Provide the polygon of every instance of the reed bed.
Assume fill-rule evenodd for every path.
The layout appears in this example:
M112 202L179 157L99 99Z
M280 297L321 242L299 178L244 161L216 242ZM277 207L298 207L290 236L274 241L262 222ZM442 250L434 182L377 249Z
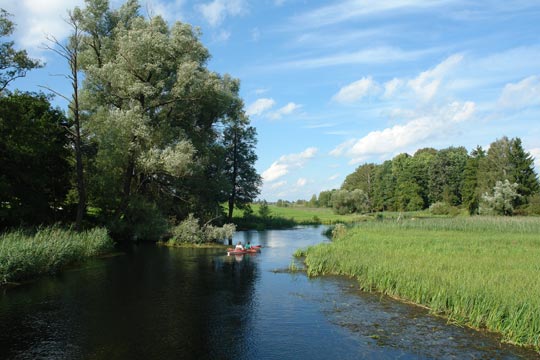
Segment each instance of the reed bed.
M67 265L77 262L89 257L98 255L112 250L113 244L105 229L97 228L79 233L57 227L41 228L31 236L20 229L0 236L0 285L28 279L44 273L55 273Z
M532 347L540 351L540 218L527 218L475 217L468 218L407 220L400 222L364 222L349 230L331 243L311 247L297 254L304 256L309 275L338 274L356 277L363 289L379 291L392 296L426 306L434 313L448 317L452 322L477 328L483 328L503 334L503 341Z

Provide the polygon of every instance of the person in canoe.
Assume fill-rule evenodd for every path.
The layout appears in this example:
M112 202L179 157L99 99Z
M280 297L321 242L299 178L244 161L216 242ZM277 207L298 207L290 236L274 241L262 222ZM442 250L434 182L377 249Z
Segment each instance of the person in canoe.
M250 241L248 241L245 247L246 250L248 250L252 248L251 243L250 245Z
M235 247L235 250L242 251L244 250L244 246L243 246L241 241L239 241Z

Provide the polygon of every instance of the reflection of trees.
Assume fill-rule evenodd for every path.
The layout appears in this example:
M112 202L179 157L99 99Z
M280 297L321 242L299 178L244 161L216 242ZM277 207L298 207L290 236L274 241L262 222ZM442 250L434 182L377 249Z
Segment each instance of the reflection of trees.
M238 262L232 257L226 257L221 249L174 249L145 246L139 251L107 261L105 273L96 278L85 276L84 272L72 274L80 280L74 280L65 291L74 296L69 313L73 342L84 358L131 359L196 359L232 357L240 356L250 321L255 281L257 277L257 265L253 258L245 258Z

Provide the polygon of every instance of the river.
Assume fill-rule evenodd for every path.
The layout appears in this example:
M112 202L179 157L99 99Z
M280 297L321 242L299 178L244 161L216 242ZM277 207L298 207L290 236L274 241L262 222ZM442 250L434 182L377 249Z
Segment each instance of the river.
M354 280L334 277L307 278L303 272L291 273L285 271L291 263L293 250L328 240L322 235L323 227L305 227L292 230L237 233L234 240L264 245L261 254L227 257L221 249L190 249L139 245L122 255L91 260L81 266L67 270L56 276L46 276L26 285L4 290L0 295L0 359L376 359L527 359L539 357L537 353L509 345L501 345L496 336L450 325L443 319L429 315L425 309L399 302L377 294L360 292Z

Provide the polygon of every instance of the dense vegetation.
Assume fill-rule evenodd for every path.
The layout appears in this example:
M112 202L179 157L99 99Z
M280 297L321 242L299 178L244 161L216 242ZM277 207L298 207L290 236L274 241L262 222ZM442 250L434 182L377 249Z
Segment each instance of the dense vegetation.
M394 221L364 222L335 237L333 242L312 247L296 255L304 255L309 275L338 274L356 277L364 289L380 291L393 296L428 306L432 312L446 316L458 323L491 330L503 334L505 340L517 344L533 346L540 350L540 268L537 261L540 256L540 222L538 218L462 217L458 218Z
M539 214L540 188L538 177L534 170L533 157L523 149L520 139L504 137L492 142L487 153L480 146L469 153L464 147L451 147L440 150L429 148L418 150L413 156L403 153L378 165L370 163L361 165L351 174L346 177L341 189L321 192L318 197L314 195L308 203L310 206L331 207L339 214L372 212L377 211L416 211L433 207L450 212L452 207L464 208L471 214L491 214L510 215L514 213L529 214Z
M105 228L95 228L91 230L80 232L53 227L39 229L36 233L28 234L20 230L0 235L0 285L28 279L44 273L55 273L66 265L81 261L89 257L109 252L113 249L113 243Z
M51 92L70 100L67 114L53 107L45 95L10 91L7 85L40 63L28 58L24 51L15 51L13 42L3 41L12 31L15 24L4 10L0 17L1 61L0 82L0 228L60 223L74 223L77 230L104 225L115 239L157 240L192 213L202 223L224 224L234 207L244 207L258 195L261 179L254 169L256 133L244 111L244 104L239 95L239 80L208 70L207 64L210 54L200 41L200 32L188 24L177 22L170 27L160 16L148 17L142 16L138 0L129 0L114 10L107 0L85 0L85 8L75 8L69 13L68 22L72 30L65 43L50 37L48 48L66 61L72 94L60 94L52 87ZM227 213L221 204L229 206Z

